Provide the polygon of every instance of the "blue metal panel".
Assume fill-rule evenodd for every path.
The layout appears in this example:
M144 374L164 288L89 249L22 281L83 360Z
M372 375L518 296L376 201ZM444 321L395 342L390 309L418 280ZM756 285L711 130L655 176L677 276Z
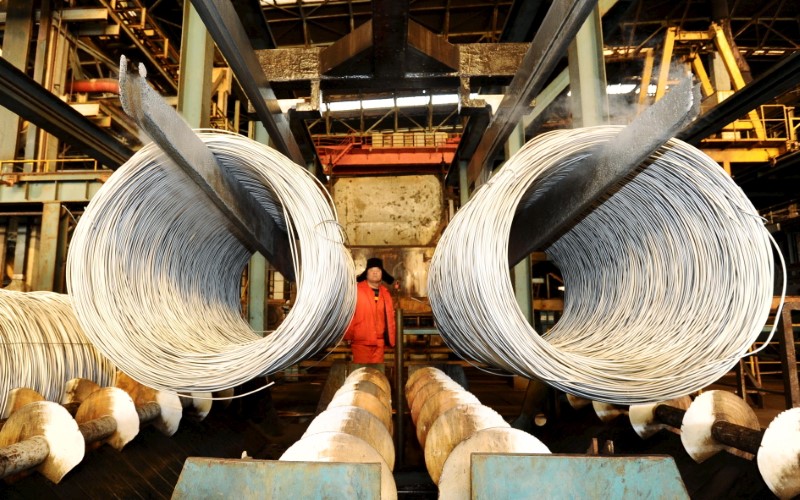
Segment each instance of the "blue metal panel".
M300 462L203 458L190 458L186 461L173 494L172 499L197 499L220 498L253 499L276 498L317 498L349 500L354 499L380 499L381 469L379 464Z
M531 498L566 499L600 498L619 499L689 499L688 495L673 458L666 456L628 457L607 457L563 455L472 454L472 498L493 500Z

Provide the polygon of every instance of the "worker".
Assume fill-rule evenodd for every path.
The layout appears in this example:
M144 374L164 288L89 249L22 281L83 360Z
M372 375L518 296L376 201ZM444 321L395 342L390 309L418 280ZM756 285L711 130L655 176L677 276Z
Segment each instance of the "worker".
M384 282L389 285L395 284L395 279L384 269L382 260L378 258L368 258L365 271L358 276L356 309L352 320L345 333L344 340L351 345L354 363L361 364L384 363L384 350L387 343L393 347L396 341L396 326L392 299L387 287L382 284Z

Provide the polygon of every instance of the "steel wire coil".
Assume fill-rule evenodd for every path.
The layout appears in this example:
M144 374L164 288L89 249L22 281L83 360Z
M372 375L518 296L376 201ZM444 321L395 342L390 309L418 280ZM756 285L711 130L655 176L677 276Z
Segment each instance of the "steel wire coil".
M758 337L771 309L774 266L771 239L754 207L733 180L708 156L680 140L671 140L648 158L648 166L640 170L545 251L564 274L565 296L563 315L553 328L542 335L529 325L515 299L508 264L508 244L512 220L518 207L532 202L553 183L580 164L593 148L614 137L621 127L605 126L549 132L529 142L458 212L442 236L431 263L428 287L435 318L447 344L466 359L473 359L528 378L538 378L566 392L585 398L619 404L633 404L677 398L707 386L733 367Z
M289 236L298 294L289 315L274 332L253 332L241 315L240 278L251 254L228 228L228 223L197 186L181 173L154 144L146 145L113 175L89 204L75 231L68 256L67 283L80 324L95 346L132 378L150 387L177 392L214 391L231 388L255 377L279 371L340 340L355 308L354 265L343 244L343 235L332 204L323 187L308 172L270 148L240 136L216 131L198 131L198 135L214 154L219 164L245 187Z
M75 378L89 379L102 386L112 385L115 375L115 368L110 361L99 353L84 335L76 319L68 296L51 292L14 292L0 289L0 413L5 411L10 390L21 388L33 389L49 401L61 402L68 381Z

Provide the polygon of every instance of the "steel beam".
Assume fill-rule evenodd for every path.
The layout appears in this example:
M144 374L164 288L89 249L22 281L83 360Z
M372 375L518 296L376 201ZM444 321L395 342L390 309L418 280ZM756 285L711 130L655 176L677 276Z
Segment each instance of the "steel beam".
M576 0L571 2L563 1L554 2L549 9L526 54L519 70L512 80L505 97L498 108L474 155L469 162L468 175L470 183L477 179L481 172L489 167L515 126L529 109L530 102L542 88L559 61L566 52L568 46L588 16L597 0Z
M57 13L58 19L64 22L100 22L108 20L108 11L106 8L84 7L75 7L71 8L67 7L59 10ZM5 26L7 18L7 12L0 12L0 28ZM41 10L36 10L34 16L35 20L40 22L41 16Z
M277 149L299 165L304 165L302 153L291 132L288 121L281 111L268 79L261 67L250 43L241 21L229 0L192 0L192 4L197 11L235 75L245 94L255 109L257 115L267 130Z
M541 8L545 2L542 0L515 0L512 5L501 35L501 40L505 42L526 42L532 39L535 28L535 22Z
M758 78L754 80L691 123L678 133L677 137L685 141L695 145L705 138L719 131L730 123L745 115L750 111L800 85L800 53L795 52L773 66Z
M531 262L530 258L523 258L513 267L513 278L515 297L520 310L529 324L533 324L532 294L531 285ZM519 123L510 135L506 143L505 148L506 158L509 158L523 147L525 143L525 136L523 123Z
M643 161L667 141L690 120L697 116L700 101L699 88L693 88L691 78L687 77L661 100L642 113L612 140L598 147L577 167L532 203L521 202L512 222L509 245L509 264L513 265L534 251L542 250L577 223L594 204L635 171Z
M44 203L57 201L64 202L86 203L95 195L109 176L109 172L93 171L76 175L70 174L0 174L0 204L17 203Z
M409 0L373 0L372 7L373 74L379 78L404 78L406 73L406 55L408 43L409 5Z
M541 120L537 120L544 112L570 85L569 68L563 70L537 95L533 104L533 110L527 115L523 117L523 121L526 136L534 136L539 127Z
M445 38L434 33L418 23L408 20L408 44L419 51L454 71L458 69L460 65L460 52L458 46L450 43Z
M128 72L127 61L123 55L120 66L120 98L123 108L200 189L208 196L210 200L230 222L229 229L251 253L258 251L265 257L288 279L293 280L294 274L288 237L286 233L279 229L272 218L243 185L218 164L213 154L188 125L147 83L143 65L139 66L139 75Z
M458 161L458 178L459 188L463 190L467 194L462 194L462 203L464 203L463 196L469 196L468 161L472 156L477 148L491 120L491 106L487 104L481 107L462 107L461 112L462 116L467 116L468 120L461 138L456 154L456 158ZM455 176L453 173L453 165L446 175L446 183L451 184L455 183Z
M109 168L115 169L124 163L132 155L133 151L109 135L57 97L35 82L5 60L0 57L0 94L3 106L62 140L80 149Z
M7 248L7 242L8 224L6 218L0 226L0 289L4 286L6 271L5 273L6 267L5 266L6 262Z
M318 57L318 62L311 58L283 58L284 62L289 64L280 64L293 75L297 70L293 68L298 61L307 63L312 69L316 66L317 74L311 77L318 78L372 47L373 41L373 21L369 20L351 32L324 49L320 50L315 48L305 49L288 49L296 52L310 52ZM280 54L268 50L259 51L265 58L275 54ZM266 65L263 58L262 65ZM291 64L294 59L295 65Z
M214 54L214 43L193 6L189 3L185 3L183 9L183 24L180 57L180 66L178 88L178 111L193 128L210 128L212 83L211 79Z
M268 265L264 256L259 253L255 253L251 257L248 268L249 275L248 286L248 313L249 323L252 330L257 333L263 335L266 329L265 314L265 310L267 303L267 271Z
M572 93L571 100L573 119L573 126L584 127L600 125L607 123L608 111L608 99L606 93L607 82L603 52L602 28L599 8L594 8L568 48L568 65L570 88Z
M33 290L53 291L56 267L59 231L60 227L61 211L61 204L57 202L43 204L41 224L41 233L38 258L36 263L37 269L35 275L36 279L32 286Z
M33 28L33 10L34 4L33 0L22 0L13 2L8 5L8 23L4 30L2 49L2 61L11 67L26 71ZM0 160L12 160L16 158L17 152L17 146L20 124L19 119L13 115L13 110L9 110L0 108Z
M365 71L345 74L332 71L349 61L356 58L372 47L373 22L369 20L347 35L326 48L313 47L307 48L282 48L255 51L261 67L269 73L271 82L293 82L320 79L323 85L330 87L350 82L351 87L370 88L385 88L389 85L408 87L421 87L418 83L403 82L397 79L380 78ZM421 81L438 86L454 86L443 80L456 78L460 76L496 78L514 76L522 62L528 47L526 43L480 43L450 44L415 22L409 20L408 33L409 45L446 68L406 75L406 80Z

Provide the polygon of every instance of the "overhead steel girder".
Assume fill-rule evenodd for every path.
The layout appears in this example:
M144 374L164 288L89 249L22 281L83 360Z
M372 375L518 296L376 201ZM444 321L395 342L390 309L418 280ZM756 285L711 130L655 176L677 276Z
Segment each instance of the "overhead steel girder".
M73 7L60 9L54 15L62 22L100 22L108 20L108 10L104 8ZM0 12L0 27L4 27L7 17L7 12ZM37 9L35 12L35 20L38 22L41 18L41 10Z
M373 73L376 77L391 78L403 78L406 73L406 56L408 36L407 30L409 22L408 0L372 0L372 17L373 69Z
M228 221L228 228L247 249L253 252L258 251L266 258L289 280L295 280L288 235L277 226L272 218L253 196L233 175L219 165L214 155L177 112L162 99L148 84L144 77L141 64L138 75L129 71L124 55L120 65L120 99L124 109L142 128L167 155L208 197L211 202Z
M688 77L660 100L640 114L634 121L618 133L614 139L596 148L591 154L533 202L525 202L531 192L525 193L512 221L509 242L509 265L514 265L534 251L543 250L580 220L591 208L630 175L657 149L673 137L675 133L698 114L700 99L699 88L692 88L692 78Z
M565 0L555 2L551 5L524 58L490 124L469 164L467 173L469 183L473 183L482 170L489 167L514 128L528 110L530 103L534 97L543 87L559 60L565 55L569 45L597 2L593 0L577 0L569 2Z
M339 89L354 88L363 89L434 88L438 87L458 89L460 77L508 78L516 74L529 45L524 43L485 43L451 44L412 20L408 21L407 36L409 50L406 55L420 55L430 69L407 74L402 78L387 78L374 76L367 67L349 68L347 74L337 70L350 61L362 61L368 50L373 47L373 21L369 20L328 47L294 48L285 48L258 50L256 54L264 71L269 71L269 80L277 86L279 82L319 81L323 89Z
M288 120L282 113L268 79L261 67L251 45L241 21L229 0L192 0L192 4L197 11L227 62L233 71L245 94L255 109L257 115L274 142L275 148L300 165L305 165L305 161L298 145L292 134Z
M134 153L131 149L109 135L64 102L2 58L0 58L0 94L3 106L51 134L81 150L107 167L115 169L124 163Z
M761 105L800 85L800 52L795 52L773 66L763 74L723 101L682 130L676 137L696 146L702 140Z

